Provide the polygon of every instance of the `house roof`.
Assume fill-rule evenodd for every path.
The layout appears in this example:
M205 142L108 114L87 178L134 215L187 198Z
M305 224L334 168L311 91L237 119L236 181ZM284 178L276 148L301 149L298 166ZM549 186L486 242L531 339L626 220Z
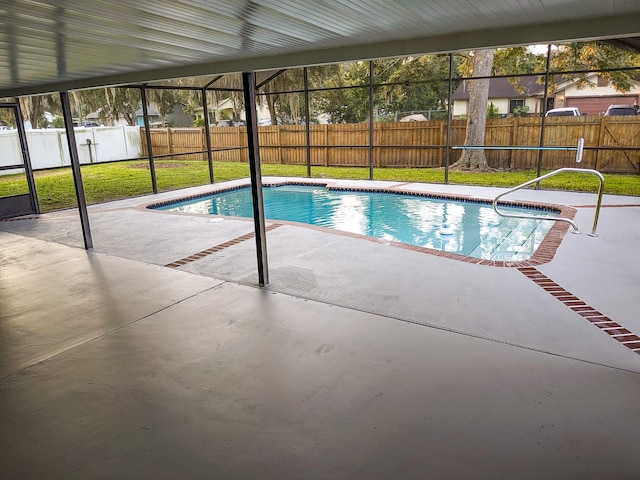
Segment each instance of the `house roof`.
M539 76L527 76L519 78L519 83L523 88L523 92L518 92L511 83L509 78L500 77L490 79L489 90L489 98L522 98L531 96L544 90L544 85L537 83ZM469 100L468 85L468 81L463 81L452 94L452 100Z
M488 2L470 2L466 0L434 0L430 2L411 2L403 0L328 0L313 2L306 0L211 0L126 2L14 0L0 3L0 98L81 88L123 84L189 76L263 70L362 59L575 40L615 39L639 36L640 12L637 1L620 0L580 2L573 0L535 1L507 0Z
M519 98L532 97L536 96L540 97L544 95L544 84L540 82L540 75L519 77L519 83L523 88L522 92L517 91L507 77L491 78L489 88L489 99L504 98ZM469 100L468 85L468 81L463 81L452 94L452 100ZM555 91L557 92L565 89L577 83L576 79L566 79L561 75L555 75L556 86ZM597 76L597 71L586 75L590 78ZM640 73L635 78L635 83L640 83Z
M517 91L511 83L508 78L503 77L490 79L489 94L489 99L502 98L519 98L532 97L536 96L540 97L544 95L544 84L541 80L541 76L529 76L519 77L518 81L523 88L522 92ZM468 85L468 81L463 81L452 94L452 100L469 100ZM563 90L577 83L577 79L566 79L559 74L554 77L556 87L555 88L556 92ZM598 75L597 71L586 75L591 78ZM636 82L640 82L640 75L636 75Z
M560 78L556 78L556 91L560 91L570 87L577 84L578 80L574 78L565 79L565 78L560 76ZM588 79L592 81L597 81L598 73L596 72L592 72L585 75ZM637 73L631 81L636 84L640 83L640 73Z

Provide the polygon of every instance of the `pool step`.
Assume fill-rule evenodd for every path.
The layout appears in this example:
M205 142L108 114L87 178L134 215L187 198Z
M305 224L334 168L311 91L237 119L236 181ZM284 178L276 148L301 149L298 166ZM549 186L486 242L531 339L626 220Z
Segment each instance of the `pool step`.
M510 254L511 256L510 260L523 260L531 258L548 230L548 228L541 227L540 222L533 230L531 225L523 226L521 220L518 225L508 234L509 242L503 242L493 251L492 259L501 259ZM536 241L537 235L541 237Z
M536 232L543 233L540 223L533 230L529 221L524 222L520 219L505 218L489 235L500 233L500 237L492 252L482 252L480 244L471 252L470 256L480 256L481 252L485 258L488 254L492 260L501 261L518 261L528 259L532 257L539 243L531 245L535 238Z

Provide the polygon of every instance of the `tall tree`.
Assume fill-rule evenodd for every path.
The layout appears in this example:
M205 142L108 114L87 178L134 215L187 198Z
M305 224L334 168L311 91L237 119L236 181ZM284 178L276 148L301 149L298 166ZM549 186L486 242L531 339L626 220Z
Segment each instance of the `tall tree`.
M16 127L16 119L12 109L6 108L0 108L0 124L6 126L14 128Z
M182 91L175 89L156 89L150 88L146 90L148 102L155 105L158 110L158 112L161 116L163 124L167 123L166 119L168 114L172 113L176 105L180 102Z
M404 58L389 76L387 80L389 84L382 87L382 92L386 105L386 109L399 117L408 113L420 112L430 110L445 110L447 105L449 86L446 80L449 75L449 55L424 55L422 56Z
M638 71L634 70L614 70L622 68L640 67L640 55L600 42L575 42L561 45L552 50L551 63L551 69L558 71L576 71L580 73L571 73L562 76L567 79L576 80L578 88L590 88L594 86L589 80L589 74L585 71L596 70L605 70L598 74L609 80L613 88L619 92L628 92L632 87Z
M48 94L44 95L38 95L23 97L19 98L21 110L26 123L27 120L33 128L37 128L46 127L48 122L46 121L45 112L49 112L53 114L60 113L61 111L59 95Z
M232 119L240 118L241 113L244 109L244 102L242 90L243 86L241 74L235 73L233 74L228 74L218 78L215 82L211 84L207 93L210 100L209 104L213 108L215 120L221 120L218 117L218 106L228 99L233 106Z
M325 84L329 89L316 94L315 104L318 109L328 114L332 123L360 123L366 121L369 116L369 104L368 100L369 94L368 86L369 80L369 66L367 61L338 64L338 69Z
M260 95L259 99L263 99L269 111L271 125L276 125L284 121L286 123L299 123L304 117L302 94L296 93L283 93L288 91L299 90L303 89L303 70L299 68L280 71L274 70L262 72L262 77L266 80L271 79L262 86L260 93L264 93L264 96Z
M544 57L533 53L526 47L511 47L493 50L478 50L466 55L459 65L459 70L462 76L469 77L483 77L491 75L525 75L544 70ZM470 96L467 111L467 127L465 141L465 146L482 146L485 142L486 117L495 114L495 109L488 107L489 79L471 79L467 81ZM489 169L484 150L480 149L463 150L459 159L450 168L457 169L485 171ZM509 77L509 81L517 91L522 91L518 76Z
M105 88L101 88L72 91L72 110L74 115L82 121L88 113L97 112L99 121L106 125L114 125L119 119L124 119L128 125L137 125L137 111L140 107L141 96L139 89L135 88L117 87L109 87Z
M594 86L589 82L587 71L603 70L600 75L610 80L613 87L620 92L629 92L638 70L616 70L614 69L640 67L640 55L598 42L575 42L558 46L552 53L551 62L551 69L557 71L575 71L579 73L565 73L564 78L577 80L579 87L585 88ZM533 54L524 47L513 47L505 49L475 51L471 62L462 62L460 69L463 76L478 77L492 75L523 74L540 73L544 71L543 64L545 57ZM470 96L467 113L467 129L465 146L478 146L484 144L484 126L486 122L488 95L488 81L470 79L469 84ZM488 165L483 150L463 150L461 158L451 166L455 169L488 170ZM479 57L492 56L493 67L483 60L479 66ZM509 79L517 90L521 88L516 76ZM549 91L554 92L554 79L552 75ZM539 77L538 82L543 84L543 77Z
M128 125L132 126L137 125L137 111L141 104L141 94L139 89L129 88L112 87L105 90L105 104L99 115L100 120L112 124L121 118L125 119Z
M316 92L314 106L318 111L328 114L333 123L359 123L368 121L369 117L369 61L359 61L348 63L338 64L337 68L331 72L330 76L323 85L327 90ZM387 82L389 78L395 71L401 63L401 59L391 59L374 61L374 80L377 84ZM386 107L387 103L382 88L376 88L374 92L374 103L379 106Z
M478 78L469 80L469 98L465 142L465 146L480 146L484 144L486 123L486 113L490 80L489 78ZM465 169L485 171L489 169L485 154L483 149L465 149L459 159L450 168L455 169ZM475 50L472 60L472 77L489 77L492 71L494 56L494 49Z
M527 75L544 72L545 66L546 55L536 54L531 51L528 47L522 46L518 47L500 48L495 50L493 66L493 75ZM525 91L519 83L520 77L515 76L508 79L517 91L521 92Z

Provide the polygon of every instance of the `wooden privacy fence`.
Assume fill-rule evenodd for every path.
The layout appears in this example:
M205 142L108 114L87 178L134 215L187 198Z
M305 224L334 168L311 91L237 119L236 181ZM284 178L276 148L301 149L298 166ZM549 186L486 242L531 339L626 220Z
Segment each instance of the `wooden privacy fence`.
M579 117L548 117L545 122L544 147L576 146L579 138L585 138L585 149L581 166L611 173L640 173L640 117L613 117L583 116ZM443 167L445 163L447 128L446 119L423 122L384 122L374 124L374 167ZM311 164L315 166L369 166L369 124L327 124L310 126ZM260 160L265 163L305 165L307 157L305 125L259 126ZM150 130L154 156L172 155L177 159L207 159L205 128L166 128ZM485 146L520 146L537 147L540 142L542 117L513 117L487 120ZM494 168L521 170L537 168L539 154L542 155L542 169L549 170L575 165L575 151L499 150L487 149L486 153L489 165ZM214 161L248 162L246 127L210 127ZM451 126L451 146L464 145L466 120L453 120ZM450 164L461 155L461 150L450 150ZM147 154L146 137L142 134L143 151Z

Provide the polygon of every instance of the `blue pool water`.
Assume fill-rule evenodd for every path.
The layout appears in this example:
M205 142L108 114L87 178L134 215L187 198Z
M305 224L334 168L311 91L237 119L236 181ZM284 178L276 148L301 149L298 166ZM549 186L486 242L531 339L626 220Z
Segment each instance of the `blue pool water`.
M378 239L442 250L476 258L509 261L529 260L552 226L552 222L536 220L508 218L499 216L490 204L424 197L405 194L329 190L323 186L283 185L263 188L265 215L266 219L298 222L370 236ZM251 218L253 214L250 188L246 187L160 207L164 210ZM543 217L550 214L541 210L500 206L502 210L524 212ZM443 235L441 231L444 222L451 227L451 235Z

